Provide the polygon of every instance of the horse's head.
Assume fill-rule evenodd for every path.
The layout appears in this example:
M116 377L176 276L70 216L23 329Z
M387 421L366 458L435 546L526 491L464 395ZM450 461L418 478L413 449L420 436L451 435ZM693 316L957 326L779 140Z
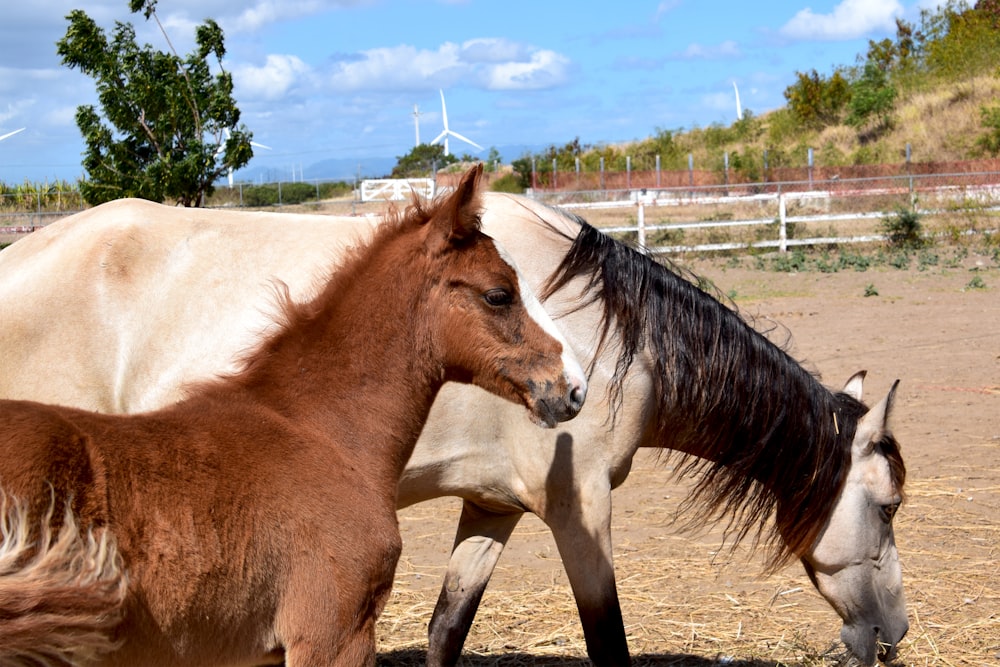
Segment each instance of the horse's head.
M586 376L570 347L523 278L511 258L495 241L480 231L480 203L477 190L482 170L481 164L466 173L455 192L436 207L426 225L426 258L438 264L433 273L437 276L427 302L438 328L433 338L436 351L444 361L445 379L475 384L502 397L527 407L536 422L547 427L574 417L582 407L587 391Z
M842 639L854 656L865 665L872 665L879 659L892 659L898 643L908 630L908 625L901 571L894 539L892 520L902 500L902 488L905 472L898 448L886 425L898 380L886 397L858 420L852 445L850 468L828 523L810 552L801 558L814 585L843 619ZM845 393L860 401L864 372L857 374L848 381Z

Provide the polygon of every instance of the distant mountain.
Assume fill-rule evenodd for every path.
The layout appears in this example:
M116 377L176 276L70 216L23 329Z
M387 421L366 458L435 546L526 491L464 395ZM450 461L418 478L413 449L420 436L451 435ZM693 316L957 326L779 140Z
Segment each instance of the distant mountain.
M398 161L397 157L367 157L365 158L328 158L303 167L301 175L296 176L298 180L312 181L316 180L353 182L356 178L388 178ZM238 171L235 178L242 182L274 182L280 179L290 181L290 172L268 167L255 167ZM538 145L510 145L497 148L502 164L506 164L527 154L534 154L542 151L547 147ZM488 149L477 153L472 156L484 160L488 155Z
M357 178L386 178L397 164L397 159L393 157L369 157L367 158L332 158L320 161L306 166L303 171L303 175L306 180L316 179L353 182Z

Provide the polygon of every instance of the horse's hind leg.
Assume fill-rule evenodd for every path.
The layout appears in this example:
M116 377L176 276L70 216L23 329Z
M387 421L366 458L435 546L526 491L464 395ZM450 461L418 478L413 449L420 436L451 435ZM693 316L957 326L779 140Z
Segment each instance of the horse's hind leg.
M466 638L486 587L506 543L523 513L499 514L483 509L468 501L464 501L455 543L439 598L429 628L428 667L451 667L457 664Z

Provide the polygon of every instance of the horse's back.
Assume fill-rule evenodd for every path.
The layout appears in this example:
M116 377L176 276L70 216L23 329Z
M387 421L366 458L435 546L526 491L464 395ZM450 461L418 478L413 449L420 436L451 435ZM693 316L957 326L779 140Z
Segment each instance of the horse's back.
M184 383L234 369L238 353L253 347L272 322L276 300L275 280L287 285L291 298L302 299L324 278L331 261L373 225L369 219L200 210L169 207L140 200L122 200L103 205L58 222L23 239L0 253L0 349L6 361L0 375L0 397L39 400L109 412L130 412L151 409L178 399Z

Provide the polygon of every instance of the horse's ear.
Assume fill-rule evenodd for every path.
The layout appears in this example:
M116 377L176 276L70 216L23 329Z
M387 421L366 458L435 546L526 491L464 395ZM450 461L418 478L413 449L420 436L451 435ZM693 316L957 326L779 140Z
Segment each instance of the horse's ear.
M887 429L887 425L899 380L897 379L893 384L887 395L866 413L859 422L856 431L853 446L856 454L863 456L871 454L875 444L881 439Z
M862 401L863 389L863 382L868 371L862 370L851 376L844 387L843 392L847 394L859 402Z
M483 166L480 162L465 173L455 191L442 206L440 220L442 224L450 225L446 232L449 242L460 241L481 229L480 213L482 207L480 193L480 184L483 171Z

